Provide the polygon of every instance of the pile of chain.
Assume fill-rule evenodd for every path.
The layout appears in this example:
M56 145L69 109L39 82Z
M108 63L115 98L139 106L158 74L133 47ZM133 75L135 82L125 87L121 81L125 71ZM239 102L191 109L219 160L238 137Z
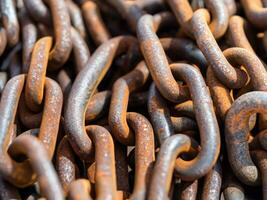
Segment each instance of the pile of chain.
M1 94L0 113L0 199L75 199L79 200L94 199L147 199L151 200L174 199L234 200L239 199L267 199L267 28L267 0L55 0L0 0L0 90Z

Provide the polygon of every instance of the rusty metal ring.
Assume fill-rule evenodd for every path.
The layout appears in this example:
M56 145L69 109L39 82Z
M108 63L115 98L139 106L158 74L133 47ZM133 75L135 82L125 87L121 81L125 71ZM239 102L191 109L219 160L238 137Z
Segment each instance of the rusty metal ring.
M96 45L99 45L107 41L111 38L111 36L101 17L99 10L95 2L91 1L87 1L81 5L83 6L81 7L83 16L85 21L86 26Z
M247 79L246 73L241 70L233 68L229 63L224 56L212 34L209 29L207 22L209 21L210 17L208 12L204 9L200 9L195 11L193 16L191 20L191 24L196 41L200 49L205 56L208 62L212 68L217 78L225 85L230 88L241 88L246 83Z
M15 46L19 41L20 28L19 25L16 11L15 2L11 0L2 0L0 4L1 14L2 23L6 31L6 35L7 41L9 46Z
M147 66L154 81L158 89L164 97L171 101L176 102L183 101L187 99L189 95L187 90L183 87L177 84L170 70L168 61L165 54L164 50L155 32L153 21L153 17L150 15L144 15L139 19L137 27L137 35L140 43L141 49L145 59Z
M227 149L229 162L235 174L240 180L246 184L251 185L255 185L259 184L259 177L258 170L254 163L253 163L249 154L248 139L249 128L248 123L249 117L253 114L258 112L262 113L266 113L267 103L266 99L267 93L258 91L256 92L250 92L243 95L236 100L231 107L228 112L225 121L225 138Z
M111 100L109 111L109 125L112 131L113 136L120 142L126 145L134 145L134 136L131 132L127 124L126 115L130 93L144 85L148 78L149 72L146 66L144 61L141 61L132 71L120 78L113 84Z
M183 152L189 151L191 144L190 138L188 136L180 134L179 134L168 137L162 144L155 164L152 176L150 185L154 187L149 188L148 200L158 200L167 199L168 193L170 189L171 185L171 181L173 174L173 173L175 166L175 161L178 155Z
M88 126L85 127L85 128L89 136L92 140L94 144L95 148L95 155L96 167L95 171L97 198L102 199L115 199L116 197L116 179L115 164L114 145L112 137L110 133L104 128L100 126L92 125Z
M149 121L145 117L140 114L132 112L127 112L127 121L132 129L134 130L135 136L135 177L133 191L129 199L144 199L147 195L147 191L149 187L149 180L151 176L152 171L153 163L155 159L154 146L154 136L153 129Z
M48 70L56 70L60 68L67 60L69 57L72 48L71 31L70 19L66 4L64 0L59 0L55 1L53 0L49 0L49 8L50 6L53 22L53 26L55 30L55 40L53 49L50 51L49 58L49 65Z
M27 78L26 82L25 93L25 98L28 108L35 112L41 111L40 110L40 106L43 100L43 96L45 83L46 71L48 62L49 54L50 49L52 45L52 38L50 37L46 37L39 39L35 44L32 52L31 61Z
M261 0L252 0L254 1L246 0L241 0L242 5L244 9L246 15L250 22L254 25L260 28L266 29L267 27L267 21L266 23L267 15L267 9L263 7Z
M227 29L229 15L226 7L223 1L219 0L206 0L204 1L209 11L212 13L213 19L209 25L210 30L215 38L217 39L223 36ZM190 21L193 16L194 13L188 1L189 0L169 0L166 2L168 2L177 19L179 23L182 27L184 32L192 36L194 35L194 31L191 26Z
M69 96L65 113L65 124L66 132L69 136L70 141L76 153L78 153L81 158L85 158L91 154L92 148L92 144L86 133L84 126L85 122L85 114L88 103L92 95L99 83L102 79L106 73L110 66L112 61L117 54L121 53L126 51L128 47L136 42L135 38L127 36L120 37L116 37L102 44L94 53L90 58L86 66L77 76L74 82L71 90Z
M194 180L205 175L215 164L217 160L219 154L220 148L220 137L218 124L213 107L213 104L206 85L204 80L201 74L197 69L190 65L186 64L173 64L170 66L174 76L179 79L185 81L189 88L190 92L193 102L195 115L197 123L199 128L201 144L201 149L199 153L193 160L187 161L180 159L176 161L175 170L176 174L183 180Z
M8 149L12 152L12 156L20 155L23 154L27 156L30 164L33 170L36 174L38 182L40 186L40 190L41 194L48 199L57 199L62 200L64 199L61 185L58 178L55 170L50 160L46 150L42 143L34 136L22 134L14 139L12 143ZM21 166L21 164L16 162L12 160L12 167L15 172L15 169ZM35 175L30 175L33 176Z

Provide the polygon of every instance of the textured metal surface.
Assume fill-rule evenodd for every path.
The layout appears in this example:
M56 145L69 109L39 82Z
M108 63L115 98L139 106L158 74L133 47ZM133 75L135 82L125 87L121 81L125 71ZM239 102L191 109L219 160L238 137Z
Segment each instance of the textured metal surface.
M75 200L106 199L156 200L171 199L193 200L198 199L216 200L251 199L267 199L267 51L267 0L72 0L0 0L0 191L0 199L71 199Z

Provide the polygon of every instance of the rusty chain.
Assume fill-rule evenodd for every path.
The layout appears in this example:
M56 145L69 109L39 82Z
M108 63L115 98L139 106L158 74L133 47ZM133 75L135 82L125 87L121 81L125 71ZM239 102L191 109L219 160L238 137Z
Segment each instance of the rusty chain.
M68 199L72 200L103 199L132 199L145 200L180 199L187 200L200 199L209 200L262 199L267 200L267 70L267 0L76 0L0 0L0 199L47 199L51 200Z

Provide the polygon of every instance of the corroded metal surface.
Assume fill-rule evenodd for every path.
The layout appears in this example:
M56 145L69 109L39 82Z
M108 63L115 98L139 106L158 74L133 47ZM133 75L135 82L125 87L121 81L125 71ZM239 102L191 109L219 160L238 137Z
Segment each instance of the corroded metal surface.
M129 199L133 200L178 199L186 200L203 199L213 200L220 199L267 199L267 22L267 0L72 0L0 0L0 190L0 199L71 199L75 200L100 199Z

